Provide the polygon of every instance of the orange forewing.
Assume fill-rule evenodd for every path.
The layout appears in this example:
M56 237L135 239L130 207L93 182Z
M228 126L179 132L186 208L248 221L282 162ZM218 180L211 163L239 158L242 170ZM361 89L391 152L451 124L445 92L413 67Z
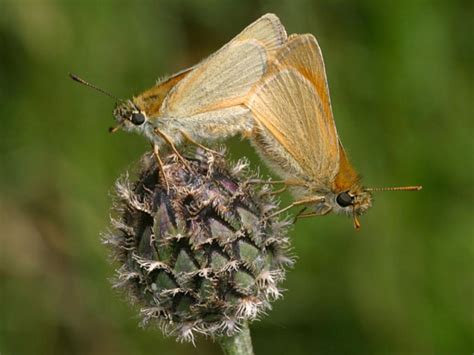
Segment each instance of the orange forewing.
M295 68L307 79L312 83L319 95L322 102L323 108L326 115L326 119L333 121L333 116L331 107L329 91L324 63L321 50L314 36L310 34L293 34L289 36L287 43L276 58L280 65L289 65Z
M141 110L145 112L148 117L154 117L158 115L160 109L163 102L165 98L168 94L170 90L188 74L193 68L189 68L174 75L169 78L158 83L154 86L133 99L134 104L138 106Z
M339 142L339 170L334 180L333 185L333 191L338 192L349 191L353 187L358 184L360 179L358 175L349 162L346 154L344 149Z
M277 61L279 61L279 65L288 65L294 67L306 78L313 84L321 100L324 112L329 125L335 128L335 124L332 111L328 86L324 62L321 50L315 38L311 34L297 35L295 34L290 36L286 45L281 51L277 57ZM352 167L340 142L332 149L338 149L339 153L339 169L333 181L333 189L338 192L347 191L359 182L359 176ZM295 50L297 46L302 46L307 50ZM320 134L324 133L321 130Z

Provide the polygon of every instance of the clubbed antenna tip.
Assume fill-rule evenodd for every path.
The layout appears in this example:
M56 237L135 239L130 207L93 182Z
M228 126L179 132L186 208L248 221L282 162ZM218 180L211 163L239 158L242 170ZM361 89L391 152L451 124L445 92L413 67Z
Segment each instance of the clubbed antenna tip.
M74 74L70 73L69 72L69 77L73 80L81 84L91 88L106 95L113 99L117 101L121 101L119 98L104 90L88 82Z

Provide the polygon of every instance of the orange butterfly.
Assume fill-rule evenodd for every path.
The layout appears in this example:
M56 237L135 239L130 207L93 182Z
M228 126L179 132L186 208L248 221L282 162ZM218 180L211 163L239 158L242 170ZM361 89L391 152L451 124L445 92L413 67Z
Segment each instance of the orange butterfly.
M286 32L277 16L273 14L266 14L251 24L227 44L197 65L179 72L164 80L137 96L125 101L119 100L103 90L71 74L72 79L108 95L120 102L113 112L118 124L111 132L122 129L139 133L145 136L152 142L160 168L162 167L159 150L163 143L168 143L179 157L181 156L175 147L185 139L206 149L198 142L224 139L240 133L251 132L253 125L253 119L249 109L243 104L251 89L263 76L268 68L269 61L287 40Z
M332 112L324 64L320 48L313 35L291 35L284 46L280 49L263 79L256 87L246 101L257 123L253 131L253 142L264 159L281 175L288 180L284 182L290 186L299 199L277 213L285 211L292 207L300 205L314 205L314 211L298 215L304 217L323 215L331 212L352 215L357 230L360 226L357 216L365 212L371 205L371 192L378 189L363 188L358 175L350 164L338 136ZM421 186L385 188L382 190L420 190Z
M243 105L244 100L253 86L261 79L267 69L269 60L287 40L285 29L274 14L266 14L251 24L222 48L198 64L161 81L150 89L135 97L120 104L114 112L119 127L129 131L135 131L144 135L152 141L156 148L160 147L164 141L172 146L180 144L184 138L194 142L211 141L227 138L241 132L251 130L253 122L249 109Z

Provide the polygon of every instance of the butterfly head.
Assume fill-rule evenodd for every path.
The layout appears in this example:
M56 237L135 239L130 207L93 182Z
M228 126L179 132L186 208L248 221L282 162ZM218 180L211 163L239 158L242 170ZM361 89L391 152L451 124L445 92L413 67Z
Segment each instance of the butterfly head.
M358 186L356 186L346 191L330 192L324 201L330 206L332 211L338 214L342 214L350 216L353 218L355 228L360 229L360 224L357 217L366 212L372 205L372 193Z
M146 114L138 108L139 107L130 100L121 102L117 105L113 112L113 114L116 119L118 126L126 130L133 130L138 128L144 125L147 120Z
M331 191L325 194L316 205L312 215L323 215L332 212L339 214L344 214L352 217L356 229L360 228L359 216L367 211L372 206L372 192L377 191L418 191L423 188L420 186L388 187L384 188L363 188L358 185L355 185L348 190L338 191Z
M348 190L342 191L328 191L325 193L316 193L315 197L310 199L317 201L315 205L313 205L312 212L305 214L301 214L297 217L316 216L325 215L331 212L338 214L342 214L350 216L353 218L355 228L360 229L360 224L357 217L366 212L372 206L372 196L371 192L357 186Z
M336 213L339 213L351 215L354 213L358 215L365 213L372 203L372 196L370 192L361 189L357 189L354 191L344 191L334 194L333 195L333 208Z

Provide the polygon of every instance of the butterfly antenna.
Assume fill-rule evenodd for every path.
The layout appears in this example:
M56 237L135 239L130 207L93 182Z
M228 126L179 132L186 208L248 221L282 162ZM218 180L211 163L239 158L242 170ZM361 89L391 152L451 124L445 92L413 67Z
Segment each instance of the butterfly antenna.
M418 185L416 186L409 186L395 187L391 187L371 188L367 188L364 190L372 192L381 191L418 191L422 189L422 186Z
M79 83L89 87L108 96L113 99L117 101L122 101L122 100L113 95L106 91L90 83L71 73L69 73L70 78L75 81Z

